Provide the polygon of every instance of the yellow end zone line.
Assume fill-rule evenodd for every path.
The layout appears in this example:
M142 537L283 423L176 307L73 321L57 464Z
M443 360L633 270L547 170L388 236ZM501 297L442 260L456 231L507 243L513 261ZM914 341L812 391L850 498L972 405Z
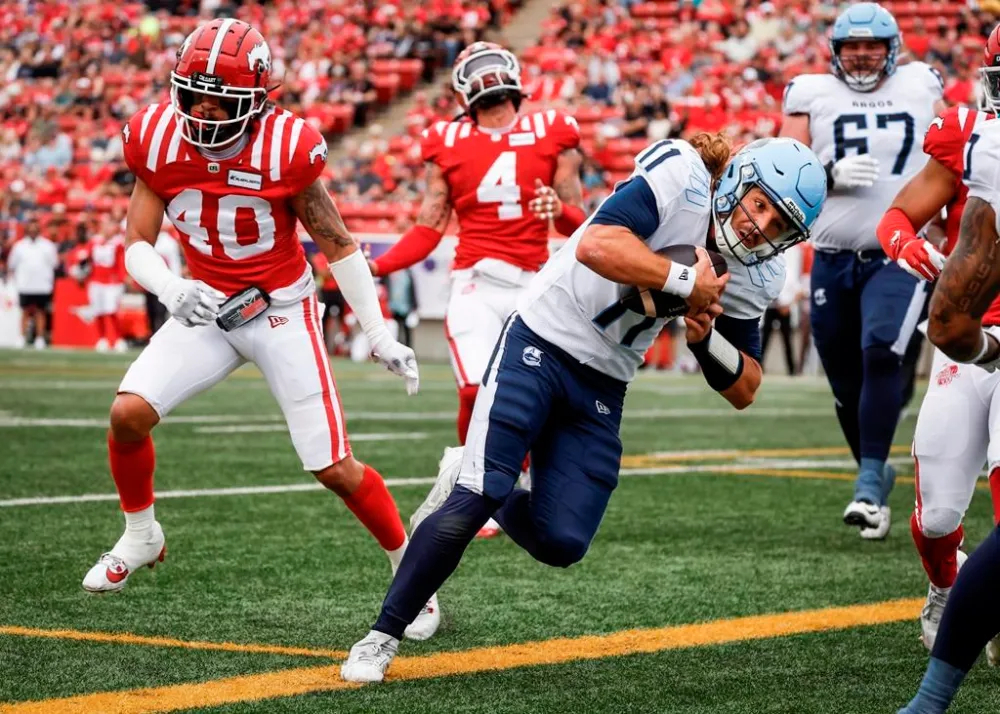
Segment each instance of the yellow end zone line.
M804 447L798 448L752 449L729 449L707 450L673 453L668 452L622 456L622 468L638 468L654 466L661 464L680 462L744 458L780 458L842 456L850 455L850 450L846 447ZM893 445L889 453L896 455L908 455L911 447L902 445Z
M0 635L80 641L115 644L139 645L161 647L263 654L330 658L339 660L346 657L347 652L340 650L326 650L258 644L245 644L225 642L190 641L164 637L135 635L130 633L116 633L85 631L62 629L46 629L15 626L0 626Z
M560 639L399 658L391 665L388 680L407 681L581 661L828 631L917 619L923 603L923 597L860 605L746 617L695 624ZM326 691L350 689L358 686L341 681L337 664L233 677L198 683L83 695L40 701L0 705L0 714L87 714L106 711L118 714L148 714L194 708L204 708Z

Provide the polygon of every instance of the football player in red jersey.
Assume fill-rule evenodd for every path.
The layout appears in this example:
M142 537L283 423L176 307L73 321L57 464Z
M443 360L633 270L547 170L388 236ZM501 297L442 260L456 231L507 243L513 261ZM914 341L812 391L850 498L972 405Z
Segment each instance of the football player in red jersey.
M171 79L171 101L152 105L137 113L123 128L125 160L137 178L127 214L125 265L133 280L160 299L171 316L125 374L111 409L108 441L110 465L126 520L125 533L85 576L82 586L89 591L120 591L132 571L164 558L164 534L154 516L152 428L182 401L213 386L245 362L255 362L281 406L296 450L306 470L339 496L377 540L396 568L406 545L406 536L397 508L379 473L352 457L340 401L324 348L312 274L296 232L298 220L331 263L331 271L371 343L373 355L391 371L405 379L408 393L418 391L418 371L414 353L388 335L368 264L347 229L321 178L327 155L326 140L304 120L269 103L271 55L263 36L246 23L231 19L218 19L198 27L183 43ZM192 280L173 274L154 248L164 211L178 231ZM428 637L436 628L439 616L433 600L414 637Z
M519 116L523 95L518 61L511 52L493 43L475 42L458 55L452 74L452 85L468 117L450 122L438 122L423 132L421 147L426 169L427 191L414 226L388 251L371 263L373 275L384 275L413 265L425 259L439 243L455 209L459 221L458 244L452 270L451 292L444 325L459 394L458 441L464 445L479 384L505 321L513 311L518 295L548 257L549 219L560 233L570 236L583 221L578 127L574 119L552 109ZM484 536L498 532L495 523L486 524ZM450 458L447 450L442 465Z
M1000 375L949 359L941 350L936 348L929 387L920 410L912 444L916 482L916 506L911 518L911 532L931 584L921 616L923 643L932 650L945 604L965 554L959 550L964 538L962 523L984 462L988 464L996 518L1000 522L1000 433L994 425L1000 415ZM885 254L914 276L931 282L937 279L948 255L957 243L961 218L969 190L962 180L969 175L972 151L984 123L995 115L958 106L947 109L931 123L924 138L924 152L930 157L923 169L904 186L880 222L877 233ZM939 215L946 208L946 241L941 252L919 234L920 228ZM990 34L985 50L985 66L1000 67L1000 26ZM1000 327L1000 300L993 302L983 317L984 326ZM1000 106L1000 98L984 86L989 109L995 113ZM996 665L999 649L989 648L990 661Z
M125 291L124 236L116 230L117 226L109 219L101 232L92 238L89 244L89 253L91 268L87 289L89 303L86 309L89 317L95 321L99 337L96 347L97 351L106 351L112 348L117 352L123 352L128 348L121 336L118 314L121 301Z

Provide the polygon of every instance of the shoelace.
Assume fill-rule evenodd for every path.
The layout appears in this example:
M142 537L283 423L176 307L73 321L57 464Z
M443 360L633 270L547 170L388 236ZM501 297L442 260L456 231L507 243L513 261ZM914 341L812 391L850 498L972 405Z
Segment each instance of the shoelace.
M929 601L925 606L923 611L929 614L933 613L937 615L932 621L939 621L944 608L947 604L948 594L932 589L929 595Z
M101 555L99 562L106 565L111 570L127 571L128 568L124 560L120 557L110 552L108 552Z
M363 662L378 664L380 659L384 658L383 651L383 644L374 639L367 643L366 644L365 649L359 655L358 659Z

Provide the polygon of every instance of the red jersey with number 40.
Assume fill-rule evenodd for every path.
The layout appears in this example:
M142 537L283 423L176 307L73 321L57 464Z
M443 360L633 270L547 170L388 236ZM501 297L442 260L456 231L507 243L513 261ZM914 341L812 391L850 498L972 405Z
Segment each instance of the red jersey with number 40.
M466 269L485 258L499 259L525 270L537 271L548 258L548 222L536 219L526 204L535 196L535 180L539 179L547 186L552 186L559 153L579 146L579 131L575 119L554 110L548 110L525 115L508 132L498 133L478 127L473 121L438 122L423 132L421 146L423 159L439 166L448 185L450 200L458 216L459 230L454 269Z
M170 103L151 104L131 118L123 130L124 157L131 171L166 203L166 214L179 232L185 257L191 276L229 295L254 285L270 293L298 282L309 268L296 230L297 220L289 201L320 176L326 164L327 144L321 135L301 118L273 106L254 122L246 147L234 157L221 160L208 159L183 139Z
M974 110L957 105L948 109L933 120L925 136L923 149L925 153L946 167L954 174L955 192L947 208L945 255L950 254L957 243L962 213L967 200L968 189L963 180L969 169L967 163L971 155L971 150L978 138L976 131L985 122L995 118L992 114ZM1000 324L1000 298L989 307L983 318L983 324L994 325Z

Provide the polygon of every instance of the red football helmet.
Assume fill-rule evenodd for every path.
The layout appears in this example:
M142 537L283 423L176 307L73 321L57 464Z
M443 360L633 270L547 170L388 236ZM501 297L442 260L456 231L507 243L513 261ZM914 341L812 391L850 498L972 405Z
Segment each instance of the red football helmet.
M990 34L985 45L983 67L980 69L984 108L996 114L1000 108L1000 25L997 25Z
M201 25L188 36L178 51L176 68L171 72L171 101L184 138L195 146L211 149L226 145L246 131L252 119L263 111L266 103L271 65L271 55L269 47L260 33L245 22L228 18L215 20ZM199 94L218 98L219 106L228 114L225 120L203 118L192 113Z
M522 96L522 88L519 63L513 53L494 43L480 41L470 45L461 52L456 59L452 75L452 84L464 108L471 113L474 109L474 104L485 97L504 92L514 95L515 107L519 106Z

